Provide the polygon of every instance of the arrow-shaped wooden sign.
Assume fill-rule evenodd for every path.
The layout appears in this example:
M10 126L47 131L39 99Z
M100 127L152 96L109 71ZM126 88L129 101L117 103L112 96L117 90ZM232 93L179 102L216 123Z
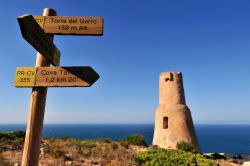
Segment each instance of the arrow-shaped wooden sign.
M90 87L95 81L99 79L99 75L90 67L86 66L88 67L18 67L16 70L14 86L17 87Z
M102 36L103 34L103 18L101 17L84 17L58 16L34 16L35 19L41 27L45 32L46 33L60 35L89 35Z
M40 53L51 63L55 66L59 66L60 58L60 52L58 49L51 40L50 41L47 35L44 31L39 25L33 17L32 15L24 15L19 17L18 16L18 20L22 35L25 40L26 40Z

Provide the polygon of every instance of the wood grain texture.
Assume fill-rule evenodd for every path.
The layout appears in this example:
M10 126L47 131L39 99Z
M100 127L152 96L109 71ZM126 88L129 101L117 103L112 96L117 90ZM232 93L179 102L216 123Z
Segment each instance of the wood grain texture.
M55 66L59 66L60 56L60 52L58 48L54 45L53 41L49 40L49 38L48 36L41 27L40 27L43 23L44 22L40 22L40 26L33 17L32 15L25 15L18 17L18 20L21 31L23 38L27 41L40 53L52 64Z
M60 35L79 35L102 36L103 34L103 26L104 22L102 17L80 17L60 16L34 16L35 19L42 28L44 29L45 33Z
M18 67L16 71L15 82L15 87L90 87L95 82L99 79L99 75L90 67L86 66L88 67Z
M22 159L22 166L38 166L40 150L41 138L42 134L43 124L45 109L46 102L47 88L45 87L34 87L33 89L32 87L32 92L30 102L30 106L27 125L26 132L23 154ZM36 67L47 66L50 64L44 56L37 52ZM45 7L43 15L45 16L50 15L56 15L56 11L52 9L46 8ZM48 35L49 42L53 42L53 37L52 35Z

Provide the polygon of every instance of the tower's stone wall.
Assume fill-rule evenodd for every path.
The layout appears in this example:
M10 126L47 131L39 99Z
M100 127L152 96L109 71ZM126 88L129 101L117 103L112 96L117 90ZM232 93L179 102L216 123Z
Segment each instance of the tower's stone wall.
M182 141L193 144L195 148L199 151L199 146L195 131L193 124L191 113L189 109L186 105L184 90L183 85L182 74L178 72L165 72L160 74L159 95L159 105L156 112L155 119L155 127L154 132L153 145L157 145L160 147L170 149L175 149L178 142L182 142Z

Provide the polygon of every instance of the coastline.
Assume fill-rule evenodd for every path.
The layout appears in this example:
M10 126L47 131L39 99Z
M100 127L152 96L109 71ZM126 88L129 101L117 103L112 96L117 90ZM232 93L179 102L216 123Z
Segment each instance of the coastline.
M140 134L145 136L146 141L149 145L152 143L152 139L154 128L154 124L45 124L43 130L43 137L48 137L50 136L55 138L70 137L79 139L83 139L108 138L114 141L121 139L129 135L136 134ZM250 154L250 125L195 125L196 130L202 153L222 153L220 152L235 154ZM21 130L25 131L25 124L6 124L4 125L0 125L0 131L12 131Z

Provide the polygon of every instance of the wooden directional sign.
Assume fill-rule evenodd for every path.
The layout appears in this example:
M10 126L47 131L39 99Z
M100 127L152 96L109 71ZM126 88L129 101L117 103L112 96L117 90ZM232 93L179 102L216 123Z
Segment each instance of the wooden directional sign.
M95 81L99 79L99 75L90 67L18 67L16 70L14 86L17 87L90 87Z
M22 36L40 53L51 63L55 66L59 66L60 58L60 52L58 49L48 37L47 35L39 25L33 17L32 15L26 15L18 17L18 21L21 29Z
M35 19L42 28L44 29L45 33L61 35L89 35L102 36L103 34L103 18L101 17L79 17L59 16L34 16Z

